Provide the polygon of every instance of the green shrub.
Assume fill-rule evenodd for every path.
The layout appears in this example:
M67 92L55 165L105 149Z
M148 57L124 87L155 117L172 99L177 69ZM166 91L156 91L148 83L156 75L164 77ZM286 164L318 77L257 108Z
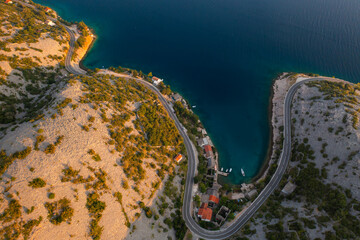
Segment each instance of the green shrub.
M127 180L123 180L122 183L122 187L125 189L129 189L129 185Z
M54 145L57 146L61 144L64 137L64 135L60 135L62 136L58 136L56 142L55 141Z
M40 178L36 178L34 179L28 183L28 187L29 186L33 188L40 188L45 187L46 183L43 179Z
M58 201L53 202L51 203L47 202L45 203L45 207L48 211L48 218L51 223L56 225L60 224L65 221L66 221L70 222L74 212L73 208L71 208L69 199L63 198Z
M51 192L48 194L48 198L50 199L54 199L55 198L55 194Z
M6 208L2 214L0 214L0 221L6 222L4 223L10 222L20 217L21 217L21 206L17 200L12 199L9 204L7 208Z
M96 154L94 150L93 149L89 149L88 152L88 154L92 155Z
M94 192L88 195L87 200L86 206L89 212L92 219L90 223L90 233L91 237L95 240L99 240L101 236L103 229L103 227L99 226L98 223L100 220L102 216L102 212L104 211L106 206L105 202L100 201L99 199L100 195Z
M36 138L34 149L37 150L39 150L39 144L44 141L45 141L45 137L42 135L38 135Z
M41 222L43 218L42 217L41 215L39 218L35 220L36 219L32 219L26 222L23 226L21 231L24 237L24 240L30 239L29 238L29 237L31 233L32 232L34 227L38 226Z
M93 157L91 158L97 162L101 161L101 159L99 155L100 154L96 154L92 156Z
M100 201L99 198L100 197L98 193L93 192L88 195L87 200L86 206L88 210L89 211L91 216L100 214L104 211L106 206L105 202Z
M32 149L31 147L28 147L24 150L19 152L15 152L12 157L18 159L24 159L30 154Z
M49 144L46 148L44 152L47 154L54 154L55 152L56 147L52 144Z

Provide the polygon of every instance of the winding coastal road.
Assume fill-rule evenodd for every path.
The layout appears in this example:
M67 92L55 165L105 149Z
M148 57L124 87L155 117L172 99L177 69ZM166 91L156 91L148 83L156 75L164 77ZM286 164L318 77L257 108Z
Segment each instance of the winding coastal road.
M182 211L184 220L190 231L197 236L204 239L216 240L229 238L243 227L247 222L251 218L278 186L287 167L291 154L291 106L292 100L298 88L306 82L319 80L323 80L326 78L311 78L298 82L291 86L286 95L284 103L284 138L283 147L276 171L269 182L254 201L237 217L229 227L214 231L207 230L199 226L192 217L193 207L192 209L193 190L196 164L195 151L189 138L183 127L172 110L172 109L167 101L155 86L148 82L141 79L128 76L124 78L132 79L152 90L158 97L160 101L168 113L170 117L174 120L176 127L183 138L187 153L188 159L188 165ZM70 48L65 63L65 67L69 72L77 75L84 73L74 68L71 64L71 57L73 53L75 37L72 31L65 26L66 29L70 35Z
M310 81L324 80L328 78L311 78L298 82L291 86L286 95L284 103L284 138L283 147L276 171L269 182L250 206L240 213L240 214L232 223L229 227L214 231L204 229L196 223L192 216L193 209L192 206L193 191L196 163L196 158L193 146L187 134L167 101L155 86L144 80L129 76L124 78L132 79L145 86L155 93L171 118L174 120L176 127L183 138L188 157L188 165L182 211L185 223L192 233L201 238L212 240L225 239L230 237L241 229L262 205L273 192L279 184L288 164L291 153L291 106L292 100L298 88L303 84ZM67 26L61 23L60 24L66 29L70 36L70 47L65 60L65 66L66 70L73 74L77 75L86 74L86 72L78 67L72 66L71 59L74 52L75 36L72 30ZM36 8L30 4L14 0L19 3L34 8ZM48 17L51 21L56 21L53 17Z
M75 46L75 41L76 39L74 33L69 27L62 23L58 21L59 20L50 16L46 16L48 20L50 20L54 22L58 22L59 24L60 25L64 27L68 33L70 37L70 44L69 42L70 48L65 59L65 67L67 71L73 74L77 75L82 74L86 74L86 71L82 69L79 67L75 68L77 67L72 66L71 62L72 56L74 52ZM31 4L21 1L17 0L13 0L16 2L23 5L34 9L38 11L40 10Z
M78 70L74 68L71 64L72 55L73 55L75 47L75 36L73 32L70 28L63 24L61 24L66 30L70 36L70 41L69 46L70 44L70 48L67 55L66 54L65 62L65 66L66 70L73 74L77 75L80 74L84 74L84 73L84 72Z

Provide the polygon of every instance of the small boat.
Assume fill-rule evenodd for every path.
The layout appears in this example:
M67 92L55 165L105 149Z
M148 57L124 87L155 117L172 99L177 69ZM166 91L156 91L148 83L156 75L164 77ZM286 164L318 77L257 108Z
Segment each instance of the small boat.
M229 173L232 172L232 168L230 168Z
M193 106L192 107L192 108L196 108L196 105L195 105Z
M245 178L245 173L243 169L241 167L241 172L242 176L244 176Z
M228 169L226 169L226 172L228 172Z
M221 171L223 171L223 168L221 168Z

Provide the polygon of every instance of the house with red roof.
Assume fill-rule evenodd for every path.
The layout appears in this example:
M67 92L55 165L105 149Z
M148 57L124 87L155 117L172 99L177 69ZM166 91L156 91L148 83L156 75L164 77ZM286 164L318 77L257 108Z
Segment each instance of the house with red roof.
M202 203L201 207L199 209L198 213L198 217L203 221L210 222L212 217L212 209L208 207L208 204L206 203Z
M214 195L210 195L209 198L209 202L211 202L217 204L219 203L219 198Z
M5 0L4 2L7 4L11 4L14 3L10 0Z
M48 7L46 7L45 9L46 13L47 11L48 13L52 11L52 9Z
M212 148L209 144L205 145L204 144L205 156L207 158L211 158L213 157L213 153Z
M183 155L181 154L179 154L173 159L178 163L183 159Z

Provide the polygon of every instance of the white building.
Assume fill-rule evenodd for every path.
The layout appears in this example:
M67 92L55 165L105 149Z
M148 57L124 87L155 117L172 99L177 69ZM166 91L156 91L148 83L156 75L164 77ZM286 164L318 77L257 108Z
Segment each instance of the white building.
M163 79L158 78L154 76L155 77L152 77L153 84L156 85L161 84L159 83L163 82Z
M49 20L46 20L46 24L50 26L55 26L56 25L53 21Z

